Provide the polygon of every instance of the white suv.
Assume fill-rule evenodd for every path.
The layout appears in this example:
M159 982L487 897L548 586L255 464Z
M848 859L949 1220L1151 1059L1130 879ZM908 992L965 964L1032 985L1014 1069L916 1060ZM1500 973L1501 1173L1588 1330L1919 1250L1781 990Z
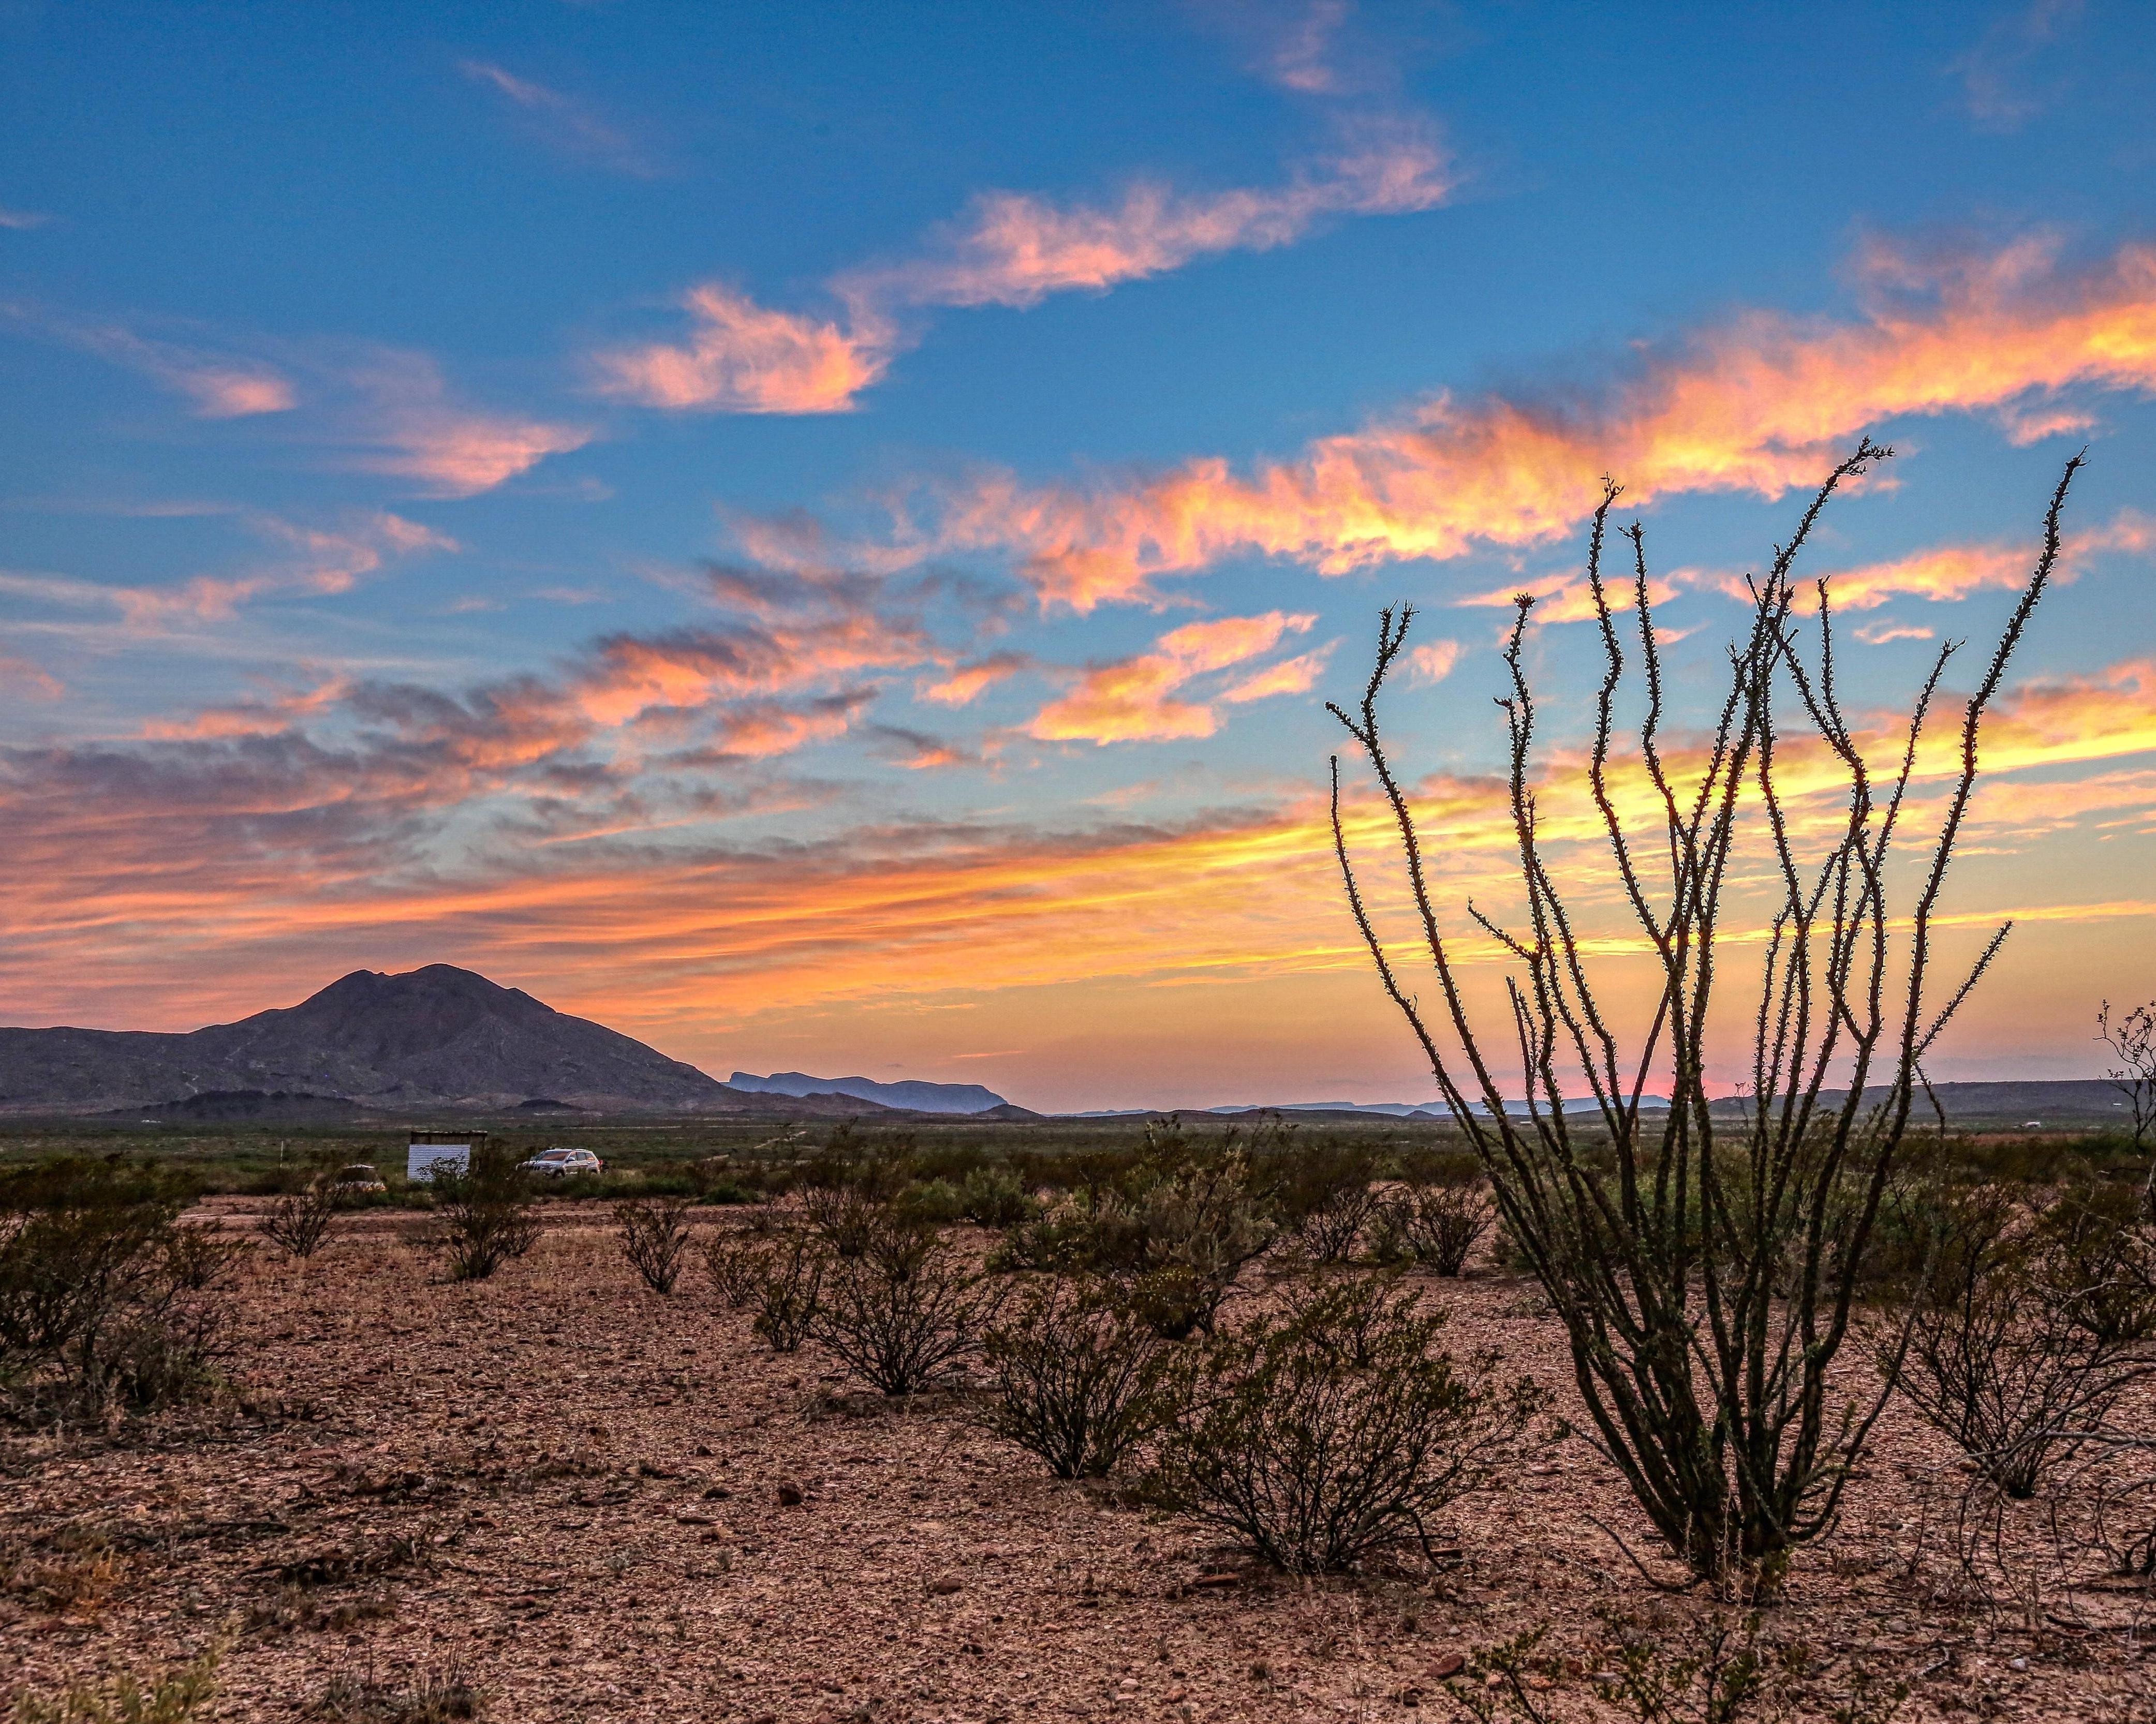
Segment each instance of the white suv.
M521 1171L557 1178L603 1173L605 1162L593 1152L586 1149L557 1147L547 1149L519 1164Z

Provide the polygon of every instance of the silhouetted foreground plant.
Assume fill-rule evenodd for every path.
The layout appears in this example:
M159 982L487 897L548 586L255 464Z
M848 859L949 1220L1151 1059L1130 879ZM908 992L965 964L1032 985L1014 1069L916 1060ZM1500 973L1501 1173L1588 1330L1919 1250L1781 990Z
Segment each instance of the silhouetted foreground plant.
M653 1292L670 1296L679 1279L690 1239L686 1219L692 1201L680 1196L624 1200L613 1208L624 1257Z
M1594 516L1586 577L1605 654L1585 783L1609 844L1620 895L1661 972L1651 1024L1625 1054L1589 975L1585 942L1545 843L1530 763L1536 714L1523 655L1532 599L1522 594L1507 648L1510 799L1524 919L1516 932L1470 906L1466 916L1517 962L1500 1037L1525 1078L1527 1111L1502 1093L1491 1037L1470 1011L1424 859L1426 842L1379 733L1377 699L1404 646L1410 613L1383 615L1374 669L1356 712L1332 709L1366 753L1400 847L1419 938L1435 970L1438 1010L1425 1017L1375 928L1353 866L1333 761L1333 834L1350 906L1383 986L1417 1037L1455 1121L1482 1158L1505 1224L1565 1325L1590 1436L1619 1469L1667 1546L1702 1576L1738 1565L1770 1583L1789 1549L1827 1530L1884 1400L1845 1398L1832 1380L1869 1234L1911 1119L1927 1051L1988 966L2006 930L1944 991L1932 987L1935 908L1977 775L1979 725L2056 564L2072 461L2053 493L2034 571L1963 716L1956 776L1902 935L1888 900L1888 876L1923 722L1953 647L1943 649L1917 699L1893 775L1878 782L1839 703L1825 584L1818 586L1817 656L1799 652L1792 564L1835 487L1892 453L1865 441L1829 477L1753 591L1750 632L1732 648L1719 720L1703 741L1691 783L1661 752L1663 684L1641 530L1630 528L1645 706L1635 765L1611 766L1625 655L1601 570L1613 485ZM1755 1033L1748 1106L1736 1117L1709 1108L1707 1049L1716 1043L1724 883L1765 874L1773 898L1758 991L1739 1010ZM1819 854L1801 854L1802 834L1820 829L1820 770L1841 802ZM1805 783L1784 783L1785 719L1804 731ZM1671 1098L1666 1111L1642 1106L1651 1078ZM1583 1086L1591 1114L1568 1107Z
M949 1248L932 1234L907 1238L888 1229L872 1237L860 1256L834 1260L824 1273L808 1331L860 1378L887 1396L902 1396L930 1387L981 1346L983 1328L998 1301L985 1277L963 1270Z
M1995 1485L2015 1499L2031 1496L2046 1470L2098 1429L2130 1385L2156 1370L2156 1250L2099 1193L2073 1193L2030 1224L2009 1192L1992 1187L1938 1196L1936 1246L1906 1324L1875 1341L1881 1365L1924 1419L1959 1445Z
M219 1295L245 1243L177 1224L192 1193L174 1176L111 1162L62 1157L0 1175L0 1390L26 1410L50 1403L80 1416L95 1417L115 1408L144 1410L205 1388L223 1347L224 1312Z
M2113 1062L2107 1065L2105 1078L2119 1093L2130 1111L2133 1150L2142 1153L2152 1131L2156 1131L2156 1000L2135 1007L2114 1018L2109 1001L2103 1002L2098 1014L2098 1039L2105 1046ZM2153 1160L2143 1185L2143 1208L2147 1219L2156 1221L2156 1160Z
M982 1416L988 1429L1043 1459L1057 1478L1105 1477L1150 1433L1158 1419L1157 1401L1149 1392L1150 1367L1162 1347L1150 1325L1106 1284L1075 1282L1059 1278L1020 1294L1015 1311L988 1331L984 1347L998 1374L995 1395Z
M544 1224L537 1213L531 1178L520 1168L512 1151L490 1147L475 1152L463 1168L446 1161L435 1163L430 1184L435 1224L429 1244L442 1254L451 1280L470 1280L489 1278L509 1259L522 1256L537 1240Z
M1405 1546L1435 1550L1435 1517L1452 1501L1485 1483L1542 1403L1530 1383L1496 1383L1495 1355L1479 1356L1465 1373L1430 1348L1445 1324L1444 1312L1420 1311L1418 1295L1358 1278L1283 1316L1260 1316L1242 1328L1168 1351L1160 1363L1161 1422L1152 1487L1165 1503L1239 1536L1266 1559L1294 1573L1317 1573L1345 1569L1381 1551Z

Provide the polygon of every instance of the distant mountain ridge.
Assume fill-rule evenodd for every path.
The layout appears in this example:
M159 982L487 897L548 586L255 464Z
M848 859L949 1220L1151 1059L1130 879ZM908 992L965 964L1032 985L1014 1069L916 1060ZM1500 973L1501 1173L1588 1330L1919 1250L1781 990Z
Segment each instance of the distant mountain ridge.
M594 1022L559 1013L525 993L454 966L438 964L395 975L362 970L348 974L297 1005L181 1034L56 1028L0 1029L0 1111L14 1114L97 1112L165 1106L198 1114L208 1105L190 1099L248 1092L350 1101L388 1111L506 1109L538 1097L599 1110L739 1111L754 1104L696 1068Z
M797 1072L776 1073L764 1078L737 1070L729 1079L728 1088L747 1093L778 1095L798 1098L836 1095L920 1112L973 1115L1011 1106L1004 1098L980 1085L947 1084L915 1080L882 1082L858 1076L824 1080Z

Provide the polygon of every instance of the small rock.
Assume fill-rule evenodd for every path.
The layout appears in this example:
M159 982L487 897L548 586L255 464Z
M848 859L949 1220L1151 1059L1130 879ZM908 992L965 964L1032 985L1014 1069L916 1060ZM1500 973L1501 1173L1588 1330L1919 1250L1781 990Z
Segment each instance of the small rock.
M800 1485L789 1482L783 1482L777 1486L776 1495L778 1503L784 1506L794 1506L801 1505L803 1500L803 1494Z
M1460 1674L1465 1667L1466 1659L1460 1652L1454 1651L1445 1654L1434 1661L1430 1669L1430 1674L1434 1679L1443 1680Z
M2009 1667L2017 1671L2026 1671L2029 1662L2025 1656L2017 1656L2009 1660Z
M932 1581L928 1584L927 1590L932 1595L947 1596L957 1593L963 1589L963 1583L958 1579L947 1577Z

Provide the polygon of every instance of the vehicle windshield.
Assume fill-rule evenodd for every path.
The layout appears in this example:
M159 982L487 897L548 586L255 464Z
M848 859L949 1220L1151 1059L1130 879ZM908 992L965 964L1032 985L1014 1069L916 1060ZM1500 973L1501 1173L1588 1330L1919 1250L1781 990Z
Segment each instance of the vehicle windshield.
M548 1162L566 1162L573 1158L572 1152L557 1150L548 1150L534 1157L536 1161Z

